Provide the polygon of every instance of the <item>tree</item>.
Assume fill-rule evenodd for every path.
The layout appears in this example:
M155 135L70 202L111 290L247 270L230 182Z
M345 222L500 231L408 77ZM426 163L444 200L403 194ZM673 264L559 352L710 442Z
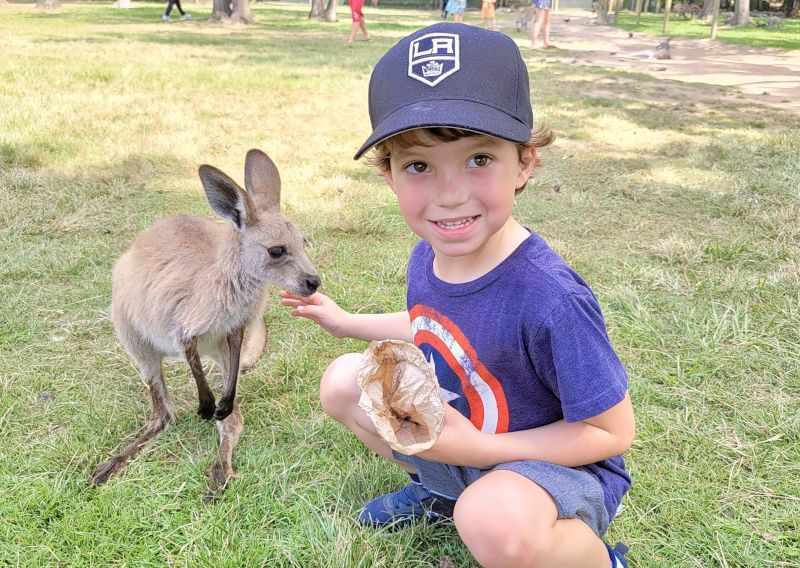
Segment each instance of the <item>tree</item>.
M736 0L735 3L734 17L732 24L737 27L742 27L750 25L751 22L749 13L750 9L750 4L749 0Z
M596 16L597 24L602 25L609 25L608 17L609 5L609 0L597 0L597 9Z
M666 3L664 11L664 19L663 23L662 34L667 35L668 31L669 20L672 8L672 0L666 0Z
M213 7L211 16L208 21L216 23L241 23L248 24L256 21L251 12L248 0L213 0Z
M719 15L720 4L720 0L714 0L712 7L712 22L711 26L710 39L714 40L716 37Z
M323 5L324 0L312 0L311 10L308 17L310 19L314 19L327 22L336 22L336 0L328 0L327 6Z

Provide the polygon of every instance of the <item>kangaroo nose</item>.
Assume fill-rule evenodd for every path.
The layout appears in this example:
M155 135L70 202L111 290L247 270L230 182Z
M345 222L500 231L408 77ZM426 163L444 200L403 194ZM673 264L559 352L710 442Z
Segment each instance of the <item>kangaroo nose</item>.
M309 294L313 294L318 288L320 284L320 278L316 275L310 275L306 277L305 282L306 286L309 291Z

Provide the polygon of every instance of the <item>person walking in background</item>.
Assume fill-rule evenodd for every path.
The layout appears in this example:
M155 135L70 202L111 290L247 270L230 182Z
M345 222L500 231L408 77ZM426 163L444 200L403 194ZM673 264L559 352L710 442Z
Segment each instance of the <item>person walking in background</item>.
M177 7L178 10L181 15L179 20L187 20L191 19L191 15L183 10L181 5L180 0L168 0L168 5L164 14L161 18L165 21L169 21L171 12L173 7Z
M463 19L466 6L466 0L448 0L446 10L447 14L453 14L454 19L454 23L463 23Z
M495 4L495 0L483 0L482 5L482 13L483 27L486 28L489 21L491 27L488 29L496 30Z
M348 37L348 43L353 44L357 30L360 28L362 36L360 41L370 41L371 38L365 26L363 11L362 11L365 0L349 0L352 21L350 33ZM378 0L372 0L372 6L377 6Z
M552 0L533 0L533 7L535 19L531 34L531 49L538 49L537 41L541 29L543 29L543 39L542 48L556 48L550 42L551 15L552 5Z

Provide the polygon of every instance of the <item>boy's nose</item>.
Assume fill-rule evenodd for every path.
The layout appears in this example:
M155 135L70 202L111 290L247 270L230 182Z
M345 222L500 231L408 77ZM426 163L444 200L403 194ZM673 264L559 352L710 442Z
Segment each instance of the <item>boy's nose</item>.
M448 175L446 174L441 176L440 182L436 194L436 204L443 207L452 207L460 205L469 199L469 189L467 183L460 176L454 175Z

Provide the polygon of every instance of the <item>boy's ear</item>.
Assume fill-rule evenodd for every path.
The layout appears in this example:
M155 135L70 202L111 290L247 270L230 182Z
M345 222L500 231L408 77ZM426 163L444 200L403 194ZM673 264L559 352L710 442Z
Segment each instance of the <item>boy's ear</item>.
M536 163L536 148L530 147L532 148L524 148L521 154L521 157L519 165L519 169L516 187L521 187L525 185L535 169Z
M389 167L384 170L385 169L380 169L380 173L381 173L390 187L394 192L394 186L393 177L391 169L391 167Z

